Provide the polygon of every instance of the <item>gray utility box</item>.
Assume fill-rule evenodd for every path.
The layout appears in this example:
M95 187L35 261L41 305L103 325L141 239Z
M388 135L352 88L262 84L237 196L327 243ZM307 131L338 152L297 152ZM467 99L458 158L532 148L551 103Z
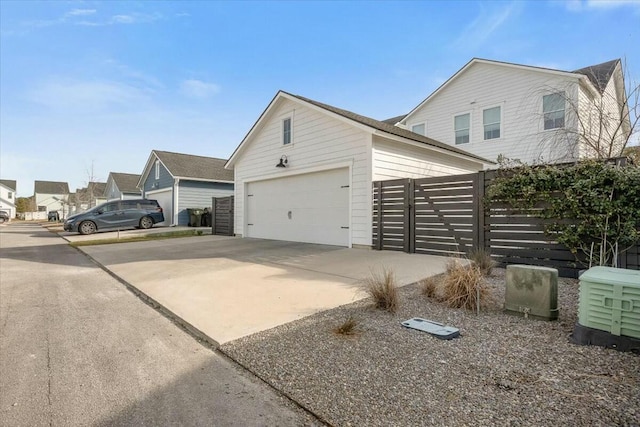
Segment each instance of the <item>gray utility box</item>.
M556 320L558 316L557 298L558 270L552 268L524 265L508 265L506 274L505 311L511 314L545 320Z

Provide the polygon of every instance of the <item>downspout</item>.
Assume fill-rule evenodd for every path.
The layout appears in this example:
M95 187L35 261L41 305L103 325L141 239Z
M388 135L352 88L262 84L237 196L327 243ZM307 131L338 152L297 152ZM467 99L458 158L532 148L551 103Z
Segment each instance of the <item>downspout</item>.
M178 224L178 217L179 195L179 185L180 179L175 177L174 182L174 200L172 212L173 218L172 218L170 226L177 226Z

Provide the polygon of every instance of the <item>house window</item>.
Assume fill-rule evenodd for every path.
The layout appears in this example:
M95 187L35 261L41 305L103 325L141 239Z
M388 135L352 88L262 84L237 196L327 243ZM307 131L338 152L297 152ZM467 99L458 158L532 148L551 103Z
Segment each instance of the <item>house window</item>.
M411 127L412 132L422 135L426 135L426 128L425 123L420 123L422 124L418 124L412 125L412 129Z
M565 94L563 92L543 96L543 106L544 128L546 130L559 128L563 128L565 124Z
M8 198L9 200L13 199L13 194L12 192L8 192Z
M155 165L155 178L157 181L160 177L160 164L159 160L156 160Z
M286 118L282 121L283 139L283 145L286 145L291 144L292 140L292 133L291 118L289 117L290 118Z
M39 212L45 212L47 211L47 207L45 206L39 206L37 207Z
M485 140L500 138L501 128L501 107L496 107L483 110L484 139Z
M469 143L470 139L470 114L468 113L466 114L458 115L454 117L455 143L456 145L461 144Z

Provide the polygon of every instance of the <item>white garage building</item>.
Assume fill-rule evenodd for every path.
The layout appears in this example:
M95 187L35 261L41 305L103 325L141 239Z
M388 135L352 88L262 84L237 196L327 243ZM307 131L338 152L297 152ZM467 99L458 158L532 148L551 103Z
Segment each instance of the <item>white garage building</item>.
M274 98L235 151L224 168L235 170L235 233L240 236L354 247L372 247L372 181L400 178L418 178L467 173L482 170L487 160L451 146L395 126L305 98L280 91Z

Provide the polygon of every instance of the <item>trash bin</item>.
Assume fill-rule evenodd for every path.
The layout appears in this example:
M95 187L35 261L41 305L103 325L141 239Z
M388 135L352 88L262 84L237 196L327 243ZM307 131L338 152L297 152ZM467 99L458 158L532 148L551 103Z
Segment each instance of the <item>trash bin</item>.
M206 227L211 227L212 225L212 214L209 210L208 208L204 208L201 221L201 226Z
M196 227L200 226L201 222L201 217L203 213L203 210L199 208L187 208L187 209L189 216L189 226Z

